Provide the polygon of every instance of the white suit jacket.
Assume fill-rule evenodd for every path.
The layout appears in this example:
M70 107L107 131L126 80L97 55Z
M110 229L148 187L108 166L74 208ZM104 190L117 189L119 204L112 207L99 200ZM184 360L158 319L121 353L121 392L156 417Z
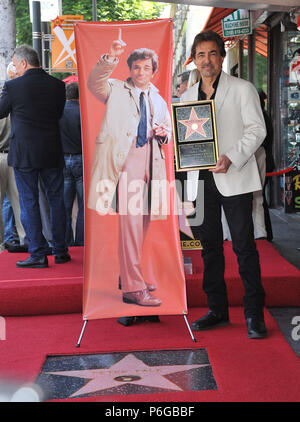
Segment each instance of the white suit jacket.
M216 185L220 193L224 196L231 196L256 191L262 189L260 175L254 154L262 143L266 135L266 129L258 94L253 84L249 82L239 78L231 76L222 71L219 82L215 98L215 108L219 151L219 155L225 154L232 162L226 174L221 173L213 174ZM188 182L187 187L187 194L188 200L195 200L197 196L197 192L199 171L189 171L187 177ZM186 91L180 98L181 102L194 101L198 99L198 82Z

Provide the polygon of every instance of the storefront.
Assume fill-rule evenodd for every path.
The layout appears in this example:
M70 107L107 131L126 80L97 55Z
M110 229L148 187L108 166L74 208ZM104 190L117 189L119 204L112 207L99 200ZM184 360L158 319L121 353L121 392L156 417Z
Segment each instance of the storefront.
M275 137L274 152L276 159L278 169L287 169L292 168L292 170L276 178L274 185L275 204L284 206L286 212L300 212L300 32L292 25L288 24L284 26L281 21L271 27L271 43L270 47L273 65L271 69L270 87L273 119L275 123Z

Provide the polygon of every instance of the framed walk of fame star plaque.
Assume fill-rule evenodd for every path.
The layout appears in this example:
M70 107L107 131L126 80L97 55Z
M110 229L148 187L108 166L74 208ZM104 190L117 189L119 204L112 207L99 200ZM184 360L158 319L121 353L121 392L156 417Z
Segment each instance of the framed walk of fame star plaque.
M203 100L205 101L184 102L171 104L172 110L173 135L175 154L176 171L185 171L207 169L215 167L219 156L218 147L214 101L212 100Z

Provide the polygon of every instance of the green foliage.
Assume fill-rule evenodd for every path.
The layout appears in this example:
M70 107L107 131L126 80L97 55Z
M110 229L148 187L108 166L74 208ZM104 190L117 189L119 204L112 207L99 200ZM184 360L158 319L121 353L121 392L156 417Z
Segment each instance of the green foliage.
M17 0L16 3L16 45L25 44L32 45L32 28L30 20L29 1L27 0Z
M267 58L263 56L258 53L256 53L256 63L255 67L256 71L256 78L255 85L257 89L263 89L266 93L267 91ZM244 79L248 79L248 55L244 55L243 72L243 77Z
M139 0L97 0L97 20L100 21L138 20L153 19L158 18L165 5L164 4ZM32 28L30 20L29 5L29 0L16 0L16 14L17 46L24 43L32 45ZM85 21L92 21L92 0L63 0L63 15L83 15Z
M160 13L163 9L165 5L139 0L97 0L97 21L138 20L151 19L159 17ZM92 20L92 0L82 0L74 4L74 0L63 0L63 14L77 14L84 15L84 20Z

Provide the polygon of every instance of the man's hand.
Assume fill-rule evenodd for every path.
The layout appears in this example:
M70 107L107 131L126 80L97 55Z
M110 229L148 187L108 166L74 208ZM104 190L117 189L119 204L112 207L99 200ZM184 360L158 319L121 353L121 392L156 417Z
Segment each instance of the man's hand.
M216 164L216 167L212 169L209 169L209 171L216 173L227 173L228 169L229 168L231 164L231 160L225 155L221 155L218 160Z
M164 137L168 136L168 133L163 125L159 125L156 123L154 123L153 134L155 136Z
M111 45L110 50L110 57L114 57L114 58L120 55L124 52L126 45L126 43L122 40L121 35L121 29L119 29L119 35L118 40L114 40Z
M186 202L182 202L182 209L185 215L189 216L195 213L195 209L194 205L192 201L184 201Z

